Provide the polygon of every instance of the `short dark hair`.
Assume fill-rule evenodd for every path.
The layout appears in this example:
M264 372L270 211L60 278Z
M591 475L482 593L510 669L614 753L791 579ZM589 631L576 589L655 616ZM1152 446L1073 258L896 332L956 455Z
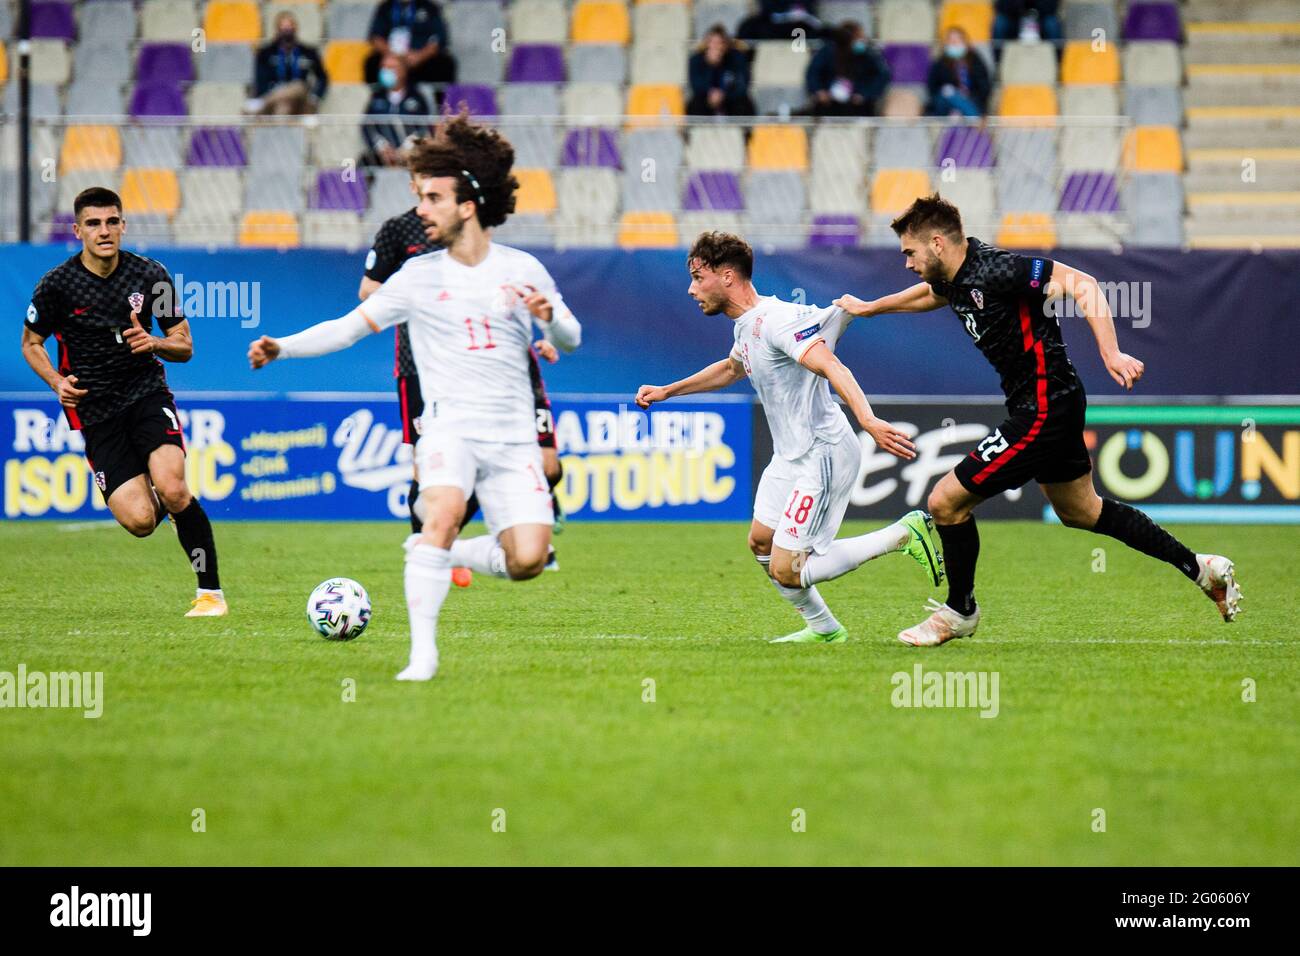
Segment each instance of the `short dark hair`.
M692 246L688 254L687 260L688 268L693 260L697 260L703 265L716 272L721 267L731 267L748 279L752 277L753 269L753 250L749 243L739 236L719 231L709 231L701 234Z
M956 206L942 198L938 193L917 198L903 213L891 222L891 228L900 237L906 233L917 235L932 232L940 233L954 240L960 240L964 235L960 213Z
M457 180L456 202L472 201L476 203L476 215L481 226L487 228L501 225L515 209L518 179L510 173L515 159L512 145L497 130L471 123L467 112L463 110L459 115L447 118L435 128L432 135L421 138L413 144L407 164L412 176L453 177Z
M81 211L88 207L115 207L122 213L122 203L119 195L107 187L95 186L83 190L75 197L73 210L75 218L79 218Z

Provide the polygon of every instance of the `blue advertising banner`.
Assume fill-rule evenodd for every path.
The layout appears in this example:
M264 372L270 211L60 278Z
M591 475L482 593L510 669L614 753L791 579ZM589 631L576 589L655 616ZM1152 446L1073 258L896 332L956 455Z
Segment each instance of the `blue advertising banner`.
M181 392L177 398L187 445L187 479L215 519L352 520L404 518L411 471L411 448L402 443L397 401L385 395L333 395L316 400L250 397L212 399ZM683 402L647 413L615 399L559 397L554 403L558 449L566 474L557 492L568 516L577 520L728 520L748 518L751 501L752 411L748 401ZM75 519L108 518L107 508L86 462L81 434L71 429L53 397L38 394L0 398L0 447L3 451L4 514L7 519L44 518Z

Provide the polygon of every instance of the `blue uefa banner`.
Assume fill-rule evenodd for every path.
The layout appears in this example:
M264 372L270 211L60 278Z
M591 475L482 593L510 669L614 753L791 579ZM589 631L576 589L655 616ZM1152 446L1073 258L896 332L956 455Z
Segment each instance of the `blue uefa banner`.
M292 400L280 397L208 398L183 392L177 395L186 442L188 481L214 519L366 520L406 517L412 449L402 444L397 403L386 396L371 394ZM682 402L644 412L616 399L558 398L554 403L558 447L566 474L557 492L568 516L581 520L736 520L749 516L752 463L752 410L748 401ZM107 519L108 511L85 459L81 434L70 429L57 403L41 394L0 399L0 447L3 453L5 518Z

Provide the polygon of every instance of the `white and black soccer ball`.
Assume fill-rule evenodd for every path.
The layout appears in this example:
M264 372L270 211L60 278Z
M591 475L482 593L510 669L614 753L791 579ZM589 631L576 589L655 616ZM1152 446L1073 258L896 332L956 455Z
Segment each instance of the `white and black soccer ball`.
M352 579L337 577L322 582L312 592L307 603L306 614L313 628L326 639L343 641L355 639L364 631L371 617L371 602L364 587Z

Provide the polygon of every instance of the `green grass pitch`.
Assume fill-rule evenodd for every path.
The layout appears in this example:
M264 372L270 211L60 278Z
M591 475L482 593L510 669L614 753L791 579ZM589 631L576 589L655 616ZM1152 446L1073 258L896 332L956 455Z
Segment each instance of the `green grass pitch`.
M1069 864L1220 865L1300 863L1300 636L1294 572L1300 529L1279 527L1176 527L1189 546L1234 557L1246 597L1244 617L1228 627L1189 581L1111 540L1052 526L982 523L980 633L928 652L901 646L895 633L920 619L928 590L916 565L893 554L821 588L852 636L844 646L769 645L763 640L797 628L797 616L760 577L739 525L573 525L557 540L562 570L523 585L480 579L468 591L453 590L441 616L442 673L426 686L394 682L407 654L400 524L216 524L229 618L184 620L194 581L169 528L142 542L113 527L66 531L51 522L0 526L0 669L103 671L105 703L98 721L69 710L0 709L0 864ZM974 709L895 709L891 676L920 662L926 670L998 672L999 715L983 720ZM311 633L302 610L311 587L334 574L355 577L370 590L376 615L355 643L328 643ZM1243 701L1243 680L1254 681L1256 701ZM355 701L344 701L344 680L355 680Z

